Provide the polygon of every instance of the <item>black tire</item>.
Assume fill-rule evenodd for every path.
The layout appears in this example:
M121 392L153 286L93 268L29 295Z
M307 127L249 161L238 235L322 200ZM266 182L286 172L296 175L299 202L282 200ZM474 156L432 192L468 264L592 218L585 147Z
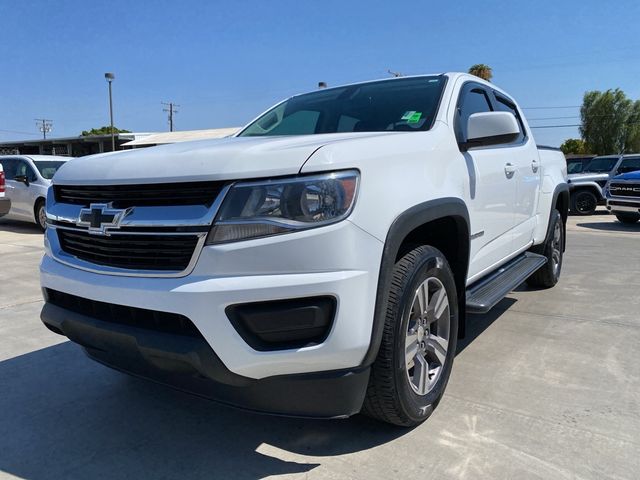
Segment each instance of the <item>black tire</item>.
M598 197L590 190L583 189L581 190L577 190L571 193L571 210L573 214L584 216L591 215L595 212L598 204Z
M551 213L551 220L549 226L549 232L546 240L543 244L533 247L530 251L545 256L548 262L531 275L527 280L528 286L543 288L549 288L556 285L560 276L562 267L565 236L565 229L561 215L555 208Z
M377 357L372 367L369 383L363 407L363 413L382 421L396 425L408 427L417 425L427 419L434 410L442 397L450 375L456 348L458 329L458 310L456 288L453 274L445 257L439 250L429 246L420 246L410 251L395 264L391 281L389 285L389 298L387 303L383 337ZM412 387L405 355L407 332L417 289L426 282L427 286L434 282L440 285L438 292L445 290L448 301L448 313L441 313L441 322L448 316L448 345L442 366L433 384L425 394L419 395Z
M615 215L617 219L621 222L625 224L633 224L639 221L640 219L640 214L628 213L616 213Z
M40 229L44 232L46 229L46 221L42 215L45 210L45 199L38 199L34 207L34 218L36 223Z

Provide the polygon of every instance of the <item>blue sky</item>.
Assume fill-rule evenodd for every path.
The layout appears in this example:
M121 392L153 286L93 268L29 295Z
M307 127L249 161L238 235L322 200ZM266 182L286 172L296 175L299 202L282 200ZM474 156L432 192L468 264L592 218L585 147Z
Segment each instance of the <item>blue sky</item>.
M115 71L114 94L115 125L135 131L161 131L169 129L161 101L173 101L181 105L174 121L178 130L240 126L283 97L315 88L320 79L331 85L387 77L387 68L407 74L465 70L473 63L487 63L494 68L494 82L512 94L523 107L563 107L580 105L585 90L621 87L631 98L640 99L640 38L637 33L640 17L640 2L619 0L615 2L580 0L415 2L341 1L124 1L114 0L102 2L0 0L0 140L38 138L34 118L53 119L53 136L78 135L81 130L108 124L107 86L102 74ZM578 108L526 109L531 125L559 125L579 123L578 114ZM578 135L577 128L535 129L538 142L557 145L565 138Z

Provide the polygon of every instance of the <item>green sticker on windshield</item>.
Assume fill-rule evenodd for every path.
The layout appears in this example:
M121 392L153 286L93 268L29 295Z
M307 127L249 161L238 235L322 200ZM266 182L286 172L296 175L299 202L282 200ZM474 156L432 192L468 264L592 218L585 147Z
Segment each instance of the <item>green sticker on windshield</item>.
M414 123L418 123L420 121L422 114L422 112L413 112L413 114L407 119L406 119L408 124L409 122L410 124Z
M416 111L408 111L404 113L404 114L401 118L401 120L405 120L408 121L415 113L416 115Z

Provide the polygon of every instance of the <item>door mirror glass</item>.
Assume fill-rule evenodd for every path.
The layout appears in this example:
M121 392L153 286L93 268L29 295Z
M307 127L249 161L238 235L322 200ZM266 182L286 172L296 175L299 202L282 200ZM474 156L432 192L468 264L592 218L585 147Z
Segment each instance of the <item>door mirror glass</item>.
M510 143L516 140L520 135L520 128L516 117L510 112L493 111L471 114L468 120L467 131L467 140L460 146L465 150L474 147L496 145Z

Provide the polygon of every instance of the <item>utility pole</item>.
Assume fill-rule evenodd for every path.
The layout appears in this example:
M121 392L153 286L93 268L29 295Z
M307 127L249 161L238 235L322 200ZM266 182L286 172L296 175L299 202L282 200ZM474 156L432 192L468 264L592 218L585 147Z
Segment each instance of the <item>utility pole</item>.
M113 117L113 113L112 90L112 83L115 78L114 73L110 72L104 74L105 79L108 83L109 101L110 123L111 142L112 146L112 151L115 151L115 137Z
M168 122L170 127L170 131L173 132L173 117L174 113L178 113L177 107L181 106L171 102L162 102L160 103L168 107L163 109L164 112L168 112Z
M46 138L47 133L51 132L52 128L52 120L44 119L35 119L36 123L36 125L41 133L43 134L43 139L47 139Z

